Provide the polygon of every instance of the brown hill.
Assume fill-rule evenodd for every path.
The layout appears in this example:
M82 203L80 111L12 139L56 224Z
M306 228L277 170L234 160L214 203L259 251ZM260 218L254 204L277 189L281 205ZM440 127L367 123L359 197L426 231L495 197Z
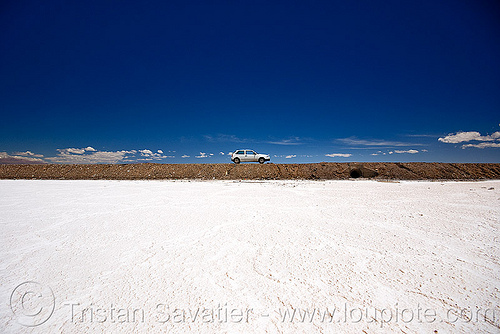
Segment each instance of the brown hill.
M148 164L107 164L77 165L52 164L36 165L0 165L0 179L98 179L121 180L152 179L174 179L229 180L250 179L254 180L309 179L344 179L361 177L379 179L416 180L431 180L435 179L456 180L500 179L500 164L472 163L324 163L302 164L238 164Z

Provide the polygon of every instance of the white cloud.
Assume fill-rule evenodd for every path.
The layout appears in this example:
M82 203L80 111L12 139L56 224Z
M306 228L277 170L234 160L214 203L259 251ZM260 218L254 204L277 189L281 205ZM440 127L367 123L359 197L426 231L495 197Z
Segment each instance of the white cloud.
M82 154L78 153L74 154L70 150L64 149L59 149L59 154L55 157L50 157L45 159L56 163L79 164L108 163L111 164L120 162L126 158L128 154L132 154L135 152L129 151L100 151L92 152L88 154Z
M84 148L80 149L76 148L67 148L65 149L56 149L62 154L66 153L69 154L83 154L85 153L85 149Z
M44 163L45 161L35 156L40 156L34 154L31 156L10 155L6 152L0 152L0 164L11 163L25 164L30 163ZM19 153L27 153L25 152L16 152ZM44 155L39 155L42 156Z
M5 152L0 155L0 159L4 159L0 163L23 163L38 162L36 163L46 162L55 163L78 164L111 163L109 164L117 163L161 160L168 158L175 158L175 156L164 155L162 150L157 153L147 149L137 150L103 151L98 151L90 146L85 148L71 148L57 149L57 155L52 157L46 157L42 159L44 156L40 154L36 154L30 151L22 152L17 152L13 155L10 155Z
M57 151L59 151L61 153L80 154L84 154L86 152L96 152L97 150L92 147L89 146L85 148L75 148L57 149Z
M230 142L239 143L251 141L247 139L241 139L234 135L222 134L217 134L216 136L210 135L206 135L202 136L208 141L213 142Z
M484 143L474 144L467 144L462 146L463 149L466 148L472 147L477 148L481 148L481 149L489 147L493 148L497 148L500 147L500 142L495 143L489 142L482 142Z
M199 156L195 156L195 158L206 158L210 156L206 154L208 153L202 152L201 151Z
M140 153L143 158L138 159L136 160L140 161L161 160L167 158L172 158L175 156L171 156L163 155L163 151L160 150L158 150L158 153L155 153L150 150L146 149L142 149L144 150L139 150Z
M275 141L271 141L265 142L269 144L280 145L301 145L300 138L298 137L291 137L293 138L279 140Z
M493 133L489 135L482 136L479 132L475 131L471 131L467 132L458 132L454 134L450 134L444 137L437 139L441 142L446 143L462 143L464 142L479 141L483 143L476 143L466 144L462 145L462 149L469 148L496 148L500 147L500 132L498 131Z
M191 156L187 155L182 155L181 158L188 158Z
M375 152L377 153L373 153L370 155L375 156L381 155L385 155L388 153L378 150L380 151ZM391 154L394 152L389 153Z
M218 153L221 155L225 155L225 153L221 151L221 152Z
M351 154L335 153L331 153L333 154L325 154L325 156L330 157L350 157L353 155Z
M287 159L294 158L297 156L295 155L287 155L285 158Z
M25 151L27 152L14 152L13 154L17 156L29 157L40 158L44 157L44 155L40 154L34 154L34 153L30 151Z
M479 132L475 131L471 131L467 132L458 132L455 134L449 134L446 136L438 139L438 141L445 143L457 143L473 141L494 141L500 139L500 132L497 131L490 135L482 136Z
M390 154L416 154L422 152L428 152L428 151L424 149L420 150L410 149L408 150L395 150L387 152L378 151L375 153L369 154L373 156L374 156Z
M240 138L235 135L223 134L212 135L203 135L204 139L210 142L222 142L229 143L227 142L236 143L252 143L250 144L261 143L279 145L299 145L303 144L303 139L296 137L291 137L283 139L279 139L271 138L267 140L257 140L253 138Z
M161 154L165 153L161 150L157 150L157 153Z
M139 150L139 152L140 152L142 156L150 156L154 154L151 150L143 149L145 150Z
M437 135L427 134L406 134L405 136L409 137L413 137L430 138L435 138L436 136Z
M409 150L396 150L393 152L400 154L408 153L411 154L415 154L420 152L417 150L411 149Z
M341 138L336 140L339 141L345 144L352 146L356 145L361 146L385 146L390 147L411 146L417 146L422 144L415 143L411 143L395 141L390 141L377 139L371 140L358 139L357 137L350 137L348 138Z

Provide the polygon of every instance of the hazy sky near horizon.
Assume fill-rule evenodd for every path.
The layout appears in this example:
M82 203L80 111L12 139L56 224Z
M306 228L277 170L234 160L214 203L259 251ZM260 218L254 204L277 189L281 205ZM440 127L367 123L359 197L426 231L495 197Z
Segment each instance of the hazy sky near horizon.
M500 162L500 4L496 1L274 1L20 1L3 1L0 5L0 159L29 159L50 162L161 162L165 163L228 162L228 152L241 148L249 148L272 155L272 162L375 161Z

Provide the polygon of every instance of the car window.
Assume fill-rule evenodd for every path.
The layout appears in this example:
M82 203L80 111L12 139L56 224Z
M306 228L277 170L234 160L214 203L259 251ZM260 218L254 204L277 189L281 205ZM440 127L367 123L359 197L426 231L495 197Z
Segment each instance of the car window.
M237 151L236 154L244 154L244 151Z
M252 151L247 151L247 155L253 155L256 153Z

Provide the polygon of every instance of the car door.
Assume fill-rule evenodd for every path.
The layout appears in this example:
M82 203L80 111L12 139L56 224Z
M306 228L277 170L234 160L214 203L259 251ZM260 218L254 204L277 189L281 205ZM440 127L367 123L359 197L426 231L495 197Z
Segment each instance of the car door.
M248 150L247 149L245 156L245 161L252 162L256 161L256 153L254 151Z
M236 154L233 155L233 159L235 158L239 158L241 162L242 161L245 161L245 152L244 150L240 150L234 153Z

